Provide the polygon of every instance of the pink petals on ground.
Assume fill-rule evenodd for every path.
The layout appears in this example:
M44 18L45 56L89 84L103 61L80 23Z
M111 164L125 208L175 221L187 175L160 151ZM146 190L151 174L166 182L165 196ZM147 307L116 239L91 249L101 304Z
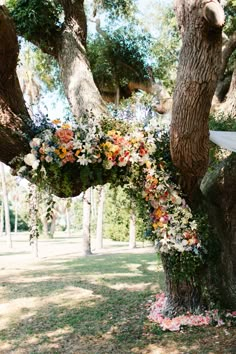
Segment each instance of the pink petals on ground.
M205 312L205 314L197 314L199 315L189 313L171 318L162 316L166 305L167 298L164 293L156 294L156 301L150 305L150 311L148 317L150 321L158 324L163 331L169 330L170 331L180 331L184 326L193 327L208 326L206 325L216 324L217 327L224 325L225 323L220 317L218 310L214 310ZM236 317L236 311L225 314L227 318L231 318Z

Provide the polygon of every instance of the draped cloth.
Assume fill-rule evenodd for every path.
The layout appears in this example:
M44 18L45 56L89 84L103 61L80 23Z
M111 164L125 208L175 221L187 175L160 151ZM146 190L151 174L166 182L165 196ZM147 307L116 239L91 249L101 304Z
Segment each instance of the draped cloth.
M217 131L210 131L210 137L209 137L211 141L221 147L221 148L236 152L236 132Z

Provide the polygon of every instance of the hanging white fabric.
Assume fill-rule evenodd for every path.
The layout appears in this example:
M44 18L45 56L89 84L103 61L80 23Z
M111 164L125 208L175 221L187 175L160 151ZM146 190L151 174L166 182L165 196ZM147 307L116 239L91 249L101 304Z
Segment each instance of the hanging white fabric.
M217 131L210 131L210 140L214 143L218 145L222 148L232 151L236 152L236 132Z

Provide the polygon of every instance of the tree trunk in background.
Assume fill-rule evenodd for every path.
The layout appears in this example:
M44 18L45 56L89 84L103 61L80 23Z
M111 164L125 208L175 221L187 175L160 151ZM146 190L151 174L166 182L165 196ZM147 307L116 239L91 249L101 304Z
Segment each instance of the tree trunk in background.
M88 188L84 194L83 199L83 224L82 243L82 254L86 256L92 254L91 249L91 236L90 232L91 232L90 228L91 218L91 188Z
M14 228L14 233L17 234L18 230L18 196L16 193L15 206L15 213Z
M46 216L41 216L42 227L43 235L47 238L49 237L48 230L48 222Z
M55 231L56 227L56 223L57 217L55 213L53 213L53 215L50 221L49 230L50 238L54 238Z
M134 249L136 246L136 218L134 206L132 204L130 212L130 217L129 234L129 247L130 249Z
M99 186L98 197L98 208L97 217L96 236L96 249L98 250L103 248L103 215L105 196L105 188L106 187L102 186L100 188Z
M228 115L235 119L236 115L236 68L235 66L231 82L229 91L226 97L226 101L221 105L220 110L224 115Z
M3 163L0 162L0 169L2 185L3 201L4 205L5 217L5 231L7 238L7 243L9 248L12 248L12 243L11 232L10 221L9 206L8 197L8 193L6 183L6 181L4 167Z
M4 209L3 200L1 203L1 207L0 211L1 209L0 220L0 237L3 236L4 219Z
M73 115L78 118L85 114L92 114L96 117L101 117L108 112L94 81L90 67L86 54L86 48L87 26L83 1L74 2L61 0L65 13L64 29L61 35L59 48L57 57L61 72L62 79L66 96L67 96Z
M68 237L71 237L71 231L70 216L70 211L68 205L66 208L66 232Z
M97 217L97 189L93 187L92 186L91 193L91 216L94 221Z

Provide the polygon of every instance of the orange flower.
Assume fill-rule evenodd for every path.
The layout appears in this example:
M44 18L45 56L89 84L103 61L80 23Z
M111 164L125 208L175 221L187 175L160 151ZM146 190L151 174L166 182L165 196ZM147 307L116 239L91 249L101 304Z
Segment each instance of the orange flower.
M60 119L56 119L51 122L56 125L57 125L61 123Z
M64 129L60 128L62 129L58 129L55 134L61 141L61 142L66 143L67 143L71 140L73 139L74 135L73 131L69 129Z
M71 129L71 125L67 123L65 123L62 125L62 129Z
M78 156L81 152L81 150L79 149L75 152L75 156L78 157Z
M158 218L160 218L161 217L163 213L161 208L160 207L154 211L154 215Z

